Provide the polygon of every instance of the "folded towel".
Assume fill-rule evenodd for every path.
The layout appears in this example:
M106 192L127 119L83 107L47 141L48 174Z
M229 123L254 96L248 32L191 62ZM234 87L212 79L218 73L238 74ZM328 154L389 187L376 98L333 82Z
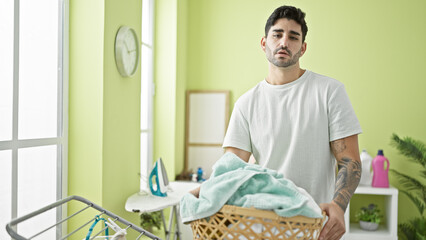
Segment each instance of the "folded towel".
M209 217L219 211L225 204L243 207L253 207L264 210L272 210L280 216L285 217L290 217L299 215L314 218L322 218L321 210L310 195L303 189L298 187L291 181L283 177L283 175L275 171L245 162L232 153L226 153L215 163L211 177L201 185L199 199L188 192L181 200L180 205L180 212L183 222L186 223L197 219Z

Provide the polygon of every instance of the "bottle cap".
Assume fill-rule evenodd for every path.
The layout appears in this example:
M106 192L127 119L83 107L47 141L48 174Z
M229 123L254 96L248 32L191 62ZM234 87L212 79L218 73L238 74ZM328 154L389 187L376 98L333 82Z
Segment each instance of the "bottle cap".
M383 151L381 148L379 151L378 149L378 154L376 155L379 155L384 156Z

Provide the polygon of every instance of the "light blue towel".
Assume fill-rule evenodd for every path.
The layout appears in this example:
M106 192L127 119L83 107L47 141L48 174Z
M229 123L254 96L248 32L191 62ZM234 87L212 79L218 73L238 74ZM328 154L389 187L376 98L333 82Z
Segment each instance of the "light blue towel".
M291 181L284 178L282 174L277 173L276 171L260 167L259 165L249 164L245 162L232 153L226 153L215 163L211 177L201 185L199 199L188 192L181 200L180 205L180 212L183 222L189 222L194 220L208 217L219 211L225 204L243 207L254 207L258 209L268 210L272 210L279 215L285 217L290 217L300 215L312 218L322 218L321 210L310 195L303 189L298 187Z

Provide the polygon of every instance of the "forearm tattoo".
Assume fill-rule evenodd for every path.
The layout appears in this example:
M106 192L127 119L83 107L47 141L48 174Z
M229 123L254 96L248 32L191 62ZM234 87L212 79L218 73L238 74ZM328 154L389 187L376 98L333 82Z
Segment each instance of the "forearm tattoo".
M333 199L334 202L340 206L343 211L345 211L351 198L359 183L361 175L361 164L359 161L346 157L341 157L340 159L336 159L338 166L338 171L336 181L336 187ZM331 145L332 149L335 154L341 153L347 148L343 139L335 141Z

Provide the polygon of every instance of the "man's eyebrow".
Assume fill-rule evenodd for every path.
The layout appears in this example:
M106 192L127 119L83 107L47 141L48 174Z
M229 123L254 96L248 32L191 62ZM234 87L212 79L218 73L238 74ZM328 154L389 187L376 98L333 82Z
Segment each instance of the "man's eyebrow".
M301 34L300 33L296 31L290 30L290 33L296 35L300 36Z
M290 30L290 34L296 35L300 36L301 34L299 32L292 30ZM271 30L274 32L278 32L282 33L285 31L282 29L275 29Z

